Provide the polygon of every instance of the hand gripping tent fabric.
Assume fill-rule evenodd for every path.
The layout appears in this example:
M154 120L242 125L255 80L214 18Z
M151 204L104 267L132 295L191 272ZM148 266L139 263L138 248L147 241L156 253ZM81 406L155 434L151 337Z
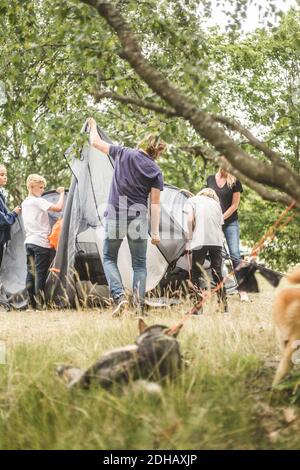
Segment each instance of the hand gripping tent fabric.
M51 272L47 280L46 293L48 300L61 307L73 307L77 305L78 290L82 281L89 281L93 284L103 286L107 285L102 263L103 255L104 227L105 223L104 214L106 208L110 186L114 169L114 161L108 156L86 143L80 153L80 159L73 155L75 148L71 147L65 154L67 158L72 157L70 165L72 176L68 197L64 210L61 234L58 248ZM161 242L158 247L151 244L150 236L148 237L147 258L147 281L146 290L150 291L159 283L171 263L175 262L184 253L185 243L182 207L188 197L173 186L166 185L161 195L161 208L160 231ZM131 257L126 237L122 243L119 253L118 264L125 289L131 290L133 273L131 267ZM98 133L103 140L112 143L102 130L98 127ZM89 134L86 123L83 128L83 132Z

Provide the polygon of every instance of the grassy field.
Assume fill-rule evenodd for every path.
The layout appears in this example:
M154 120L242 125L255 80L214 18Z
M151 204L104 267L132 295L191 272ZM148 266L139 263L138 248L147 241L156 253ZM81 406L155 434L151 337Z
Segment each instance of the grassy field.
M164 386L160 394L150 394L144 390L129 386L121 392L109 392L99 389L68 391L54 373L55 366L60 363L70 363L86 367L107 350L134 342L137 331L137 320L131 314L119 319L112 319L109 312L68 311L35 313L21 312L0 313L0 339L6 346L6 364L0 365L0 449L295 449L300 447L300 417L299 401L292 405L295 394L284 392L271 394L270 387L279 351L271 318L271 307L274 290L264 286L263 293L250 296L253 302L241 304L236 296L230 297L230 313L226 315L215 313L216 305L213 301L206 306L204 315L191 317L186 323L179 337L182 352L189 365L174 382ZM172 326L191 305L187 303L168 310L152 309L147 320L148 324L161 323Z

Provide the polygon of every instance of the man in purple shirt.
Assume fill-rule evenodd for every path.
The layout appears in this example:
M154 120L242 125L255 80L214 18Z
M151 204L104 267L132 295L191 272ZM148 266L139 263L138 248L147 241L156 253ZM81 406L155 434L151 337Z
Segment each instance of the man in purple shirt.
M113 316L119 315L128 303L125 297L124 289L117 264L118 254L123 238L127 236L132 259L132 267L134 272L133 285L134 302L139 314L144 314L144 303L146 284L146 257L148 233L148 197L150 193L151 215L151 241L154 245L158 245L160 241L159 232L160 208L160 193L163 189L163 179L161 170L155 161L165 148L165 143L161 141L158 135L147 134L137 148L133 149L109 144L101 139L98 133L95 120L91 118L89 120L91 145L113 158L115 166L106 212L105 238L103 252L103 266L116 307L113 312Z

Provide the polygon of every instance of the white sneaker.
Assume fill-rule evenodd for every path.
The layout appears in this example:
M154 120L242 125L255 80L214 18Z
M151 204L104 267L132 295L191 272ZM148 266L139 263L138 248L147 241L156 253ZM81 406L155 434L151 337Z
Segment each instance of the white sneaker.
M246 291L240 291L239 293L240 297L240 301L243 302L250 302L250 300L248 295Z
M122 298L118 300L116 305L112 312L112 316L115 317L120 316L123 311L129 303L125 298Z

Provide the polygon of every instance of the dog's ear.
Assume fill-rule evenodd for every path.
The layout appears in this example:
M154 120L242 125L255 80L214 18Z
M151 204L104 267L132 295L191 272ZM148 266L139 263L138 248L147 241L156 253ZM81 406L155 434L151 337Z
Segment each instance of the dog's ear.
M165 334L176 338L178 335L183 325L182 323L174 327L166 330L165 333Z
M142 318L139 318L138 323L138 327L140 335L141 334L148 328L148 326Z

